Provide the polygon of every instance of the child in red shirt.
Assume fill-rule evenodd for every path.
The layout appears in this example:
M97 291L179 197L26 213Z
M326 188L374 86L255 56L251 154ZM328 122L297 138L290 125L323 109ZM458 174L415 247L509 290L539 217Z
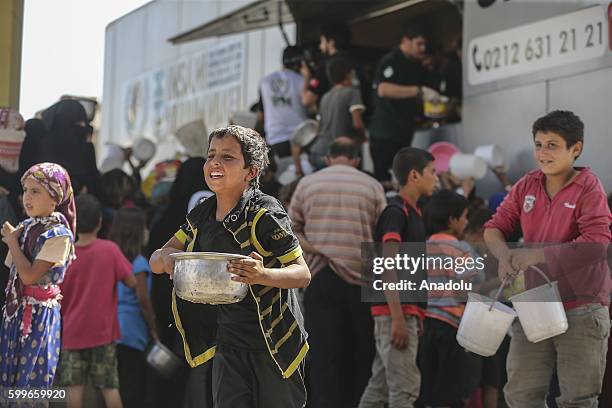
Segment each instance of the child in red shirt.
M509 408L544 406L551 376L556 368L562 394L558 399L559 406L597 406L597 395L600 393L610 326L609 304L610 278L605 256L607 246L611 239L610 228L611 217L602 185L590 168L574 167L574 162L583 150L584 125L576 115L568 111L554 111L535 121L532 131L535 147L535 157L540 168L529 173L516 183L492 219L486 225L485 240L491 251L499 260L499 277L514 276L520 271L525 271L525 288L536 287L544 282L528 268L534 264L545 270L550 278L559 282L559 289L566 311L569 327L566 333L537 343L531 343L526 338L519 321L515 320L508 361L508 382L504 390ZM505 239L520 222L526 244L554 244L545 248L533 248L509 249Z
M63 319L62 336L62 348L58 370L58 386L68 387L68 406L81 406L84 386L88 378L101 391L107 406L120 406L120 401L115 342L121 338L117 312L118 297L117 284L120 280L130 288L136 287L136 279L132 273L132 266L115 242L96 238L102 221L101 205L92 195L82 194L76 199L77 211L77 231L79 235L76 244L76 259L67 271L62 287L63 296L61 310Z

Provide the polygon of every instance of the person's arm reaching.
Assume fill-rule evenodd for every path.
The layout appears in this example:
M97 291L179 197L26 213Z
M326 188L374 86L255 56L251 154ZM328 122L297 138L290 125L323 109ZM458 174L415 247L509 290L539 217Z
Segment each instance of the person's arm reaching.
M520 270L513 267L511 258L512 252L508 246L506 240L506 236L509 236L520 222L520 216L522 208L523 193L525 186L525 179L522 179L514 186L497 210L492 219L485 224L484 239L490 252L499 260L498 272L498 276L501 281L508 276L513 279Z
M394 347L401 350L407 347L409 340L409 334L403 310L401 305L399 296L397 291L393 290L385 290L384 294L390 311L391 321L391 342ZM383 249L383 258L394 258L399 251L399 241L389 240L385 242ZM396 271L394 270L387 270L383 273L382 280L386 283L396 283L398 280Z
M391 99L402 99L422 97L425 99L432 99L439 96L438 92L426 86L401 85L390 82L382 82L378 84L377 91L378 96Z
M419 86L409 86L401 85L389 82L381 82L377 88L377 93L379 97L394 99L416 98L420 93Z
M129 275L127 275L123 280L122 278L122 283L128 287L133 289L136 288L137 284L137 281L135 277L131 272Z
M156 323L156 319L153 307L148 293L147 282L147 275L148 271L144 271L136 274L136 294L141 312L148 327L150 335L155 341L159 341L159 337Z
M291 143L291 153L293 161L295 168L295 173L297 177L300 177L304 175L303 170L301 164L301 157L302 148L299 144Z

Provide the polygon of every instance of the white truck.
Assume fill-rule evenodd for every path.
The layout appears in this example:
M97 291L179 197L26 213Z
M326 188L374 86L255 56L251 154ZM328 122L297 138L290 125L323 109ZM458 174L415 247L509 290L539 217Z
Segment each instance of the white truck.
M469 153L482 144L496 144L503 149L512 180L535 166L532 156L531 125L536 118L554 109L572 110L585 121L585 150L578 164L591 166L601 178L607 191L612 191L611 129L612 105L612 7L609 1L585 0L527 1L523 0L393 0L372 2L279 0L235 1L155 0L117 20L107 26L101 137L102 147L106 142L127 143L140 135L150 138L158 144L157 160L173 156L177 148L176 132L182 125L201 118L209 130L227 123L232 112L245 110L258 99L258 85L261 78L280 67L282 50L287 42L317 46L320 26L340 19L349 26L352 36L351 51L364 66L366 81L381 54L397 44L400 25L408 19L426 21L432 41L444 46L462 36L463 80L462 120L457 123L421 129L415 134L414 145L424 147L437 140L449 140ZM493 174L478 182L479 191L485 196L500 187Z

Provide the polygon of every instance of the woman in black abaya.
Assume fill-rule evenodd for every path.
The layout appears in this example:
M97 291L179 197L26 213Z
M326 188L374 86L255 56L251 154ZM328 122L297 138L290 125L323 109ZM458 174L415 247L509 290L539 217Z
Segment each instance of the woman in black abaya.
M88 140L93 130L89 125L85 109L77 100L63 100L49 107L43 114L43 120L47 133L42 139L40 155L41 161L55 162L63 166L69 173L75 193L77 194L86 188L87 192L100 199L99 184L100 175L97 169L93 144Z

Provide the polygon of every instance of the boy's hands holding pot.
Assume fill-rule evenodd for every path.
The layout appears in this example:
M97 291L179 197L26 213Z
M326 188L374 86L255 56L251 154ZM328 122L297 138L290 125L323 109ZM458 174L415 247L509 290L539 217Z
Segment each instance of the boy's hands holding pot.
M230 261L227 268L228 272L238 276L233 276L230 278L234 281L250 284L264 284L269 271L264 267L263 258L258 252L251 252L250 259L235 259Z
M171 280L173 279L174 267L175 262L174 258L169 255L174 254L172 253L183 252L175 248L163 248L159 250L160 256L163 262L164 272L168 274Z

